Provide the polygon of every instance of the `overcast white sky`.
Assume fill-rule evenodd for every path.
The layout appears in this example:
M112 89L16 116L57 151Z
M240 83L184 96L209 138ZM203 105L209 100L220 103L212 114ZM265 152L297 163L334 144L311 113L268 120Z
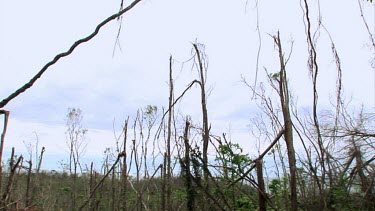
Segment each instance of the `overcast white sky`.
M89 130L87 158L101 160L105 147L114 147L113 120L118 131L126 117L134 115L138 109L147 105L166 106L168 102L168 59L171 54L175 60L176 95L182 92L188 83L196 78L196 72L185 66L181 72L181 62L191 57L191 43L196 41L205 45L209 63L207 85L213 89L208 99L209 115L213 130L218 134L231 130L233 141L240 142L249 154L254 147L248 127L249 119L259 111L251 96L250 90L241 82L241 74L252 83L255 77L256 57L259 41L256 29L256 8L253 0L215 0L145 0L124 15L120 39L121 50L117 47L113 57L113 51L119 24L116 20L105 26L93 40L78 47L75 52L52 66L34 86L4 107L11 113L5 148L7 159L12 146L16 147L17 153L26 153L24 142L36 143L34 132L38 134L40 147L45 145L47 162L45 168L58 168L57 161L67 154L65 139L65 116L69 107L80 107L84 114L84 124ZM91 33L99 22L118 11L121 1L87 0L76 0L56 1L46 0L24 1L10 1L0 0L0 101L26 82L57 54L67 50L73 42ZM353 106L365 105L373 111L375 106L374 87L374 71L370 65L373 55L368 35L362 22L357 0L345 1L332 0L320 2L323 23L331 33L342 62L344 89L345 96L353 99ZM271 72L278 72L278 60L271 36L280 31L284 49L288 53L293 39L293 52L287 68L291 89L301 107L308 109L311 102L311 82L308 76L307 61L307 47L300 1L275 1L259 1L259 20L262 45L259 63L259 82L265 81L263 66ZM336 71L327 34L322 29L317 48L320 68L319 81L320 103L321 107L329 106L330 98L335 92ZM200 120L199 91L195 87L179 107L183 113L191 115L196 122ZM370 28L374 33L374 7L366 2L363 9ZM317 5L313 3L310 8L314 29L317 25Z

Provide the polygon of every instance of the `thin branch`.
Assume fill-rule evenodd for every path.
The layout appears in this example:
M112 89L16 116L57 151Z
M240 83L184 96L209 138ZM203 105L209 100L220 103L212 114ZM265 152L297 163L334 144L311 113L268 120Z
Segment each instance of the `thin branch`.
M32 87L37 80L43 75L48 68L55 64L58 60L71 54L75 49L77 47L81 44L87 42L96 36L99 32L102 27L111 21L121 16L128 11L133 8L136 4L140 2L142 0L134 0L129 6L115 14L114 14L106 19L102 22L96 27L94 32L93 32L88 36L77 41L70 47L68 51L59 54L55 56L53 60L47 63L29 82L25 84L13 93L6 98L1 101L0 104L0 108L2 108L6 105L12 100L19 95L24 92L28 89Z
M160 132L161 134L162 125L164 121L165 116L171 111L169 110L175 106L175 105L185 94L195 83L199 83L197 84L201 85L201 82L197 80L193 80L182 93L173 103L169 109L168 107L168 110L164 112L163 116L162 117L161 122L157 130L155 137L155 139L159 138Z

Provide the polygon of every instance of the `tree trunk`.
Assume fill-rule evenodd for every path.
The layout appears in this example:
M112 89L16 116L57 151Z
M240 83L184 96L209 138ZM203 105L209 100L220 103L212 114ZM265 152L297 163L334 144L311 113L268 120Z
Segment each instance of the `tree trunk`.
M4 120L3 131L1 135L0 150L0 194L2 194L2 174L3 176L2 167L3 167L2 162L3 151L4 147L5 137L7 129L9 115L9 111L4 110L0 110L0 114L4 114ZM2 202L1 200L0 206L4 204Z
M259 191L258 189L259 203L259 211L265 211L267 210L266 203L266 198L265 193L266 195L264 181L263 177L263 173L262 160L260 159L261 160L256 160L257 175L258 185Z
M25 199L26 197L25 203L26 201L25 206L28 207L31 205L32 201L31 202L30 189L32 188L31 186L31 182L32 166L32 162L31 157L30 155L29 165L27 177L26 194Z
M280 62L279 91L282 109L284 120L285 131L284 136L286 142L288 158L289 162L290 174L291 208L291 210L296 211L298 210L297 197L297 193L296 170L296 165L295 152L293 142L293 127L290 115L289 104L289 92L288 88L287 81L285 66L279 32L278 31L277 37L274 37L275 44L278 46L279 56Z
M207 109L206 99L205 88L205 84L204 69L202 60L201 56L201 52L198 48L197 44L193 44L196 54L198 61L198 69L200 76L201 99L202 115L203 115L202 119L203 129L202 137L203 141L203 167L204 177L205 187L209 192L209 186L208 179L209 175L208 170L208 157L207 157L209 141L209 127Z
M123 127L124 132L124 136L123 151L124 154L123 159L122 175L121 179L122 181L122 192L121 196L122 202L122 209L120 210L126 211L127 209L127 199L126 201L127 195L127 156L126 152L127 140L127 135L128 125L129 117L125 122L124 129Z
M172 57L173 56L169 57L169 107L168 105L169 111L168 116L167 145L167 166L166 173L167 199L166 201L167 205L166 209L170 211L172 210L171 191L172 193L171 186L171 158L171 145L172 129L172 125L173 105L172 107L173 101L173 87L172 66Z
M195 192L194 188L192 184L192 177L190 169L190 146L188 136L189 131L190 123L187 119L186 122L184 134L185 153L184 164L183 169L184 167L185 182L186 186L187 198L187 207L188 211L193 211L195 206Z

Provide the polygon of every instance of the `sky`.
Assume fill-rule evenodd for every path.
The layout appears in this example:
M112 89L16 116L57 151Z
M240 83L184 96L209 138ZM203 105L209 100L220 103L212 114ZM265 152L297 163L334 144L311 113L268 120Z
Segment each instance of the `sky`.
M312 104L311 83L307 67L307 48L301 1L258 1L258 14L255 0L205 0L144 0L124 15L122 21L113 21L103 27L94 39L77 47L73 53L57 62L28 90L13 100L3 108L11 112L6 139L4 161L9 157L11 147L15 147L17 153L28 157L28 144L33 144L34 155L37 139L39 148L46 146L44 169L59 169L59 162L68 156L65 133L65 124L68 108L82 108L84 117L83 124L88 129L87 146L85 159L94 160L99 166L106 148L113 148L115 143L114 131L119 132L124 121L129 116L134 117L137 110L153 104L160 108L168 106L169 56L173 57L175 95L179 96L189 83L198 77L197 72L188 65L182 64L192 56L192 42L205 44L205 52L208 58L208 76L207 85L210 90L208 101L209 116L214 134L229 133L234 142L238 142L251 155L258 154L254 149L255 143L249 129L250 119L260 112L250 90L242 81L243 76L252 85L255 79L258 48L261 42L259 62L258 83L266 81L265 67L269 72L278 72L278 56L271 36L279 31L286 54L292 51L287 68L291 90L300 108L310 110ZM5 98L25 83L56 55L67 50L75 41L90 34L101 21L119 10L120 1L88 0L75 1L71 0L61 1L40 0L30 1L10 1L0 0L0 100ZM371 66L374 55L367 33L361 18L357 1L344 1L333 0L320 2L322 21L332 37L340 57L343 71L344 96L355 108L363 104L373 113L375 108L374 83L375 73ZM317 45L320 72L318 80L319 106L323 109L329 107L335 94L336 70L328 34L321 28ZM198 86L193 88L176 108L185 115L189 115L198 123L201 116ZM373 4L365 2L363 10L371 32L375 33ZM318 6L311 0L311 19L314 30L317 26ZM115 45L120 25L119 45ZM257 29L257 17L259 23L260 41Z

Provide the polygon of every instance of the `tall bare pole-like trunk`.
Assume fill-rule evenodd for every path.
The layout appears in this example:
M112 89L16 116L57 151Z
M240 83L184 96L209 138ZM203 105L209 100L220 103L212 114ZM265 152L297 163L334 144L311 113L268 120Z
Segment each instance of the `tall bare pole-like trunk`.
M120 210L126 211L127 209L127 202L126 198L127 194L127 155L126 151L127 141L127 134L129 118L128 117L126 121L125 119L125 124L123 129L124 133L123 151L124 155L123 158L122 177L121 176L122 182L122 192L121 196L122 204L122 209Z
M166 168L167 164L167 153L164 153L164 161L162 166L161 175L162 186L161 189L161 210L164 210L168 209L166 207L166 176L167 172Z
M42 147L42 148L39 158L37 165L36 174L39 174L43 159L43 156L45 151L45 147Z
M30 155L30 160L28 161L29 165L28 169L27 180L26 188L25 199L26 199L25 202L26 207L29 207L31 205L32 201L32 199L30 195L30 191L32 187L30 186L32 185L31 182L32 166L32 160Z
M0 114L3 114L4 116L4 120L3 131L1 135L0 150L0 193L2 193L2 159L4 146L5 138L6 133L7 129L9 115L9 111L4 110L0 110ZM0 204L1 206L1 202Z
M294 146L293 141L293 127L289 107L289 93L286 74L285 63L283 55L279 32L278 31L277 37L274 37L274 41L278 48L279 54L280 63L279 84L279 92L284 121L285 130L284 137L286 142L288 158L289 161L290 175L291 206L291 210L296 211L298 210L297 195L296 167L296 163Z
M209 127L207 109L206 99L205 82L206 84L205 77L205 71L202 60L201 53L201 52L198 47L197 44L193 44L193 46L195 50L198 62L198 66L200 77L201 98L202 115L203 115L202 119L203 129L202 137L203 141L203 165L204 175L205 185L208 191L209 186L208 181L209 174L208 173L208 159L207 155L209 142Z
M91 162L90 171L89 189L89 191L88 195L90 196L90 195L93 191L95 185L94 182L95 178L94 180L95 175L93 174L95 174L93 168L93 162ZM95 201L96 201L94 196L90 199L89 204L89 211L93 211L95 210L94 206L95 208Z
M169 62L169 69L170 67L169 76L169 86L170 90L169 97L169 111L168 115L167 132L167 150L166 154L167 158L166 175L166 183L167 191L166 198L167 210L171 211L172 210L171 203L171 133L172 127L173 103L173 87L172 66L172 56L170 56Z

